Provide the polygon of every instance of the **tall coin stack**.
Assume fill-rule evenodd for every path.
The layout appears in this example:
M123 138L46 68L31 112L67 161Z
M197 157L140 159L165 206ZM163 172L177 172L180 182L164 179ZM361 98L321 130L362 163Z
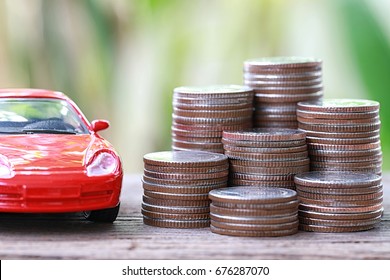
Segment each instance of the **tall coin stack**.
M221 142L222 134L222 130L239 130L252 127L253 105L253 91L248 87L236 85L215 85L217 86L194 87L179 87L174 89L173 99L172 134L172 150L201 150L210 152L223 153L223 146Z
M254 114L253 127L273 127L294 128L298 127L296 116L296 105L298 101L317 100L323 97L322 74L322 61L317 59L293 57L272 57L268 58L252 59L244 62L244 84L253 89L255 93L254 102L255 109Z
M293 178L295 174L309 171L309 161L305 136L305 132L294 129L280 129L259 128L255 129L240 131L224 131L222 141L224 145L225 155L228 156L230 165L229 184L233 186L251 185L269 187L278 187L295 189Z
M210 208L211 225L210 228L213 233L236 236L270 237L273 236L285 236L297 233L299 224L297 215L298 205L297 195L295 191L287 189L258 187L252 186L240 186L220 189L211 191L208 195L212 201Z
M206 227L210 225L209 212L209 208L210 202L208 198L209 191L227 186L228 176L228 160L226 156L221 154L196 151L165 151L163 152L149 153L144 156L144 175L142 180L144 191L142 207L142 211L144 223L152 226L178 228L187 228Z
M299 211L300 229L305 231L326 232L351 232L371 229L380 222L383 209L383 189L380 176L370 173L328 171L313 171L296 175L295 180L299 202L300 200Z
M347 171L368 172L381 174L382 158L380 139L379 103L375 101L354 99L326 99L317 103L307 102L303 102L299 103L297 113L300 129L306 131L311 170L316 171Z

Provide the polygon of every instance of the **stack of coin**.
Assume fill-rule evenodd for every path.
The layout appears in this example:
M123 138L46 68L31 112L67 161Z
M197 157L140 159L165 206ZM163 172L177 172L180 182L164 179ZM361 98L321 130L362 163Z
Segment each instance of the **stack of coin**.
M272 188L249 186L239 186L214 190L209 193L209 197L212 202L210 206L211 228L212 232L219 234L238 236L255 236L259 237L282 236L294 234L298 231L298 218L297 214L298 208L298 202L296 192L292 190L279 188Z
M372 173L349 172L329 171L314 171L296 175L295 180L298 196L300 202L299 211L300 229L305 231L328 232L351 232L371 229L380 222L383 209L382 203L383 199L383 188L381 182L381 177Z
M208 198L209 191L214 189L226 187L228 179L228 160L226 156L221 154L198 151L166 151L162 152L150 153L144 156L144 175L142 180L144 191L142 209L144 224L161 227L185 228L204 227L209 226L210 221L209 216L209 208L210 202Z
M381 174L382 158L380 139L379 103L375 101L355 99L326 99L319 102L299 102L297 113L300 129L306 131L311 170L316 171L348 171L367 172Z
M223 147L221 140L223 130L238 130L252 127L253 105L253 91L248 87L236 85L215 85L217 86L195 87L179 87L174 89L173 99L172 146L172 150L201 150L210 152L223 153Z
M232 186L250 185L270 187L277 187L295 189L293 178L295 174L309 171L309 161L305 136L305 132L294 129L286 129L257 128L253 129L240 131L224 131L222 141L224 145L225 155L229 157L230 168L229 179Z
M272 57L270 58L252 59L244 62L244 84L252 88L255 92L254 105L255 108L254 115L253 127L273 127L296 128L298 127L296 116L296 105L298 101L318 100L323 96L322 75L322 61L317 59L310 58L288 57Z

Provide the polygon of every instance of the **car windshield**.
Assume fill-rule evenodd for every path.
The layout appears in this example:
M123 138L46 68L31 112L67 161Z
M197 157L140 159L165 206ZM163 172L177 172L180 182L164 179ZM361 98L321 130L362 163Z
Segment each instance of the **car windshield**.
M31 134L38 133L61 134L86 134L88 131L85 125L73 108L66 101L57 99L29 98L0 98L0 134Z

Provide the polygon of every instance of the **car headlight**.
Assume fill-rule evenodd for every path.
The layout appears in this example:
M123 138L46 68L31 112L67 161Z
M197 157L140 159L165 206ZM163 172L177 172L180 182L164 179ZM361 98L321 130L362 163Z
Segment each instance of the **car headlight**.
M90 176L98 176L107 175L113 173L116 169L118 165L118 161L116 157L110 153L106 152L101 152L96 155L93 158L90 163L87 167L87 175Z
M0 156L0 178L9 178L13 176L13 172L11 164L9 161L5 156L1 155Z

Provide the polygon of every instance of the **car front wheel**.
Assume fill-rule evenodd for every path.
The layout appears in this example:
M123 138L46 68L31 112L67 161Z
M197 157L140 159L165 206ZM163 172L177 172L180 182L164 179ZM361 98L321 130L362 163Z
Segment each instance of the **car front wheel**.
M109 223L113 223L116 219L118 215L120 206L120 204L119 203L116 207L98 210L86 211L84 211L84 216L87 220L95 222Z

